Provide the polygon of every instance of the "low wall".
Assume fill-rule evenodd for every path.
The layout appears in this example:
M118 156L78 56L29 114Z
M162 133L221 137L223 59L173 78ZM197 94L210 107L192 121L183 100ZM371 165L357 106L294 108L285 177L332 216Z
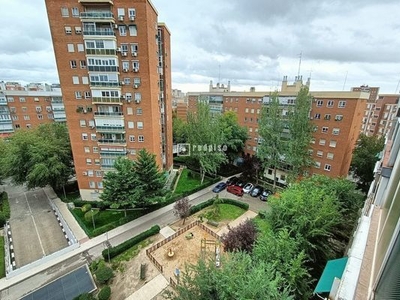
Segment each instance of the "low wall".
M61 213L56 205L48 198L49 203L52 208L54 213L67 241L69 246L70 246L79 242L78 241L74 235L72 231L64 219Z

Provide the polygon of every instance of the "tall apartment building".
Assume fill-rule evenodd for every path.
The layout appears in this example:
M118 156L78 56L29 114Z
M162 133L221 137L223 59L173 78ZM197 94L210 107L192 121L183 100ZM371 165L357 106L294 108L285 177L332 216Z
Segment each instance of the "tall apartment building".
M61 91L56 85L48 86L44 90L43 86L37 86L34 90L28 87L24 87L18 83L0 83L0 138L8 137L18 129L35 127L40 124L54 122L65 122L66 120L63 101Z
M310 148L310 153L317 164L309 171L313 174L324 174L332 177L347 176L349 169L354 148L359 134L363 116L369 95L369 93L362 91L351 91L347 92L337 91L309 91L313 99L310 117L316 128ZM209 103L212 112L219 113L226 111L232 111L237 113L239 124L248 128L249 138L245 147L245 153L249 155L255 155L260 141L258 130L259 115L263 105L268 102L270 92L256 92L253 87L249 92L237 92L229 91L214 92L215 89L210 89L210 92L194 93L188 93L188 111L195 111L198 100ZM283 108L293 105L298 92L303 85L302 76L296 77L294 84L289 84L285 75L279 94L279 100ZM278 172L277 179L279 183L286 183L286 172L283 170ZM265 175L267 179L273 179L273 171L268 169ZM283 109L283 115L289 112ZM305 85L310 86L309 79Z
M103 187L102 178L105 171L112 169L116 159L121 156L135 159L137 151L143 148L156 155L157 164L166 171L172 166L172 134L170 33L165 25L158 23L156 9L149 0L80 0L66 1L46 0L46 5L56 60L65 107L79 189L83 199L97 199Z

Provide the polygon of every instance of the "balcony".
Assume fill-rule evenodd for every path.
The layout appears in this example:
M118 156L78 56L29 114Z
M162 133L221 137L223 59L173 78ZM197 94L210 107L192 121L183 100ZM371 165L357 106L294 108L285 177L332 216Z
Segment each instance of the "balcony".
M115 55L117 54L116 49L86 49L86 54L91 55Z
M123 100L123 98L117 97L119 98L113 97L92 97L92 103L95 104L110 104L108 103L122 104Z
M4 97L0 97L0 105L7 105L7 99Z
M107 28L107 29L89 30L83 30L83 35L90 36L115 36L115 32L111 29L113 28Z
M125 131L125 127L120 127L102 126L96 126L96 131L100 133L124 133Z
M88 71L106 72L119 72L119 67L115 66L88 66Z
M126 144L126 140L124 139L99 139L98 142L98 144Z
M125 151L121 152L123 151L118 152L114 151L100 151L100 156L103 157L115 157L126 156L127 154L127 152Z
M98 111L93 113L95 114L93 115L98 116L123 116L123 112L108 112Z
M107 3L113 5L113 1L111 0L79 0L78 2L83 4L88 3L88 4L99 3Z
M90 82L90 86L93 87L117 87L121 86L120 82Z
M113 20L114 18L114 16L112 12L102 11L104 12L98 11L93 11L89 12L81 12L80 14L80 18L82 19L86 19L103 20Z

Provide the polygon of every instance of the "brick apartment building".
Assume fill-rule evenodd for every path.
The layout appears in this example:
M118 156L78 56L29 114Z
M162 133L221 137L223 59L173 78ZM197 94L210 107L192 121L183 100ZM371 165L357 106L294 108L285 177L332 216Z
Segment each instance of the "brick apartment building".
M17 130L23 128L30 128L35 127L40 124L55 122L65 122L66 120L63 101L61 91L58 85L50 85L30 84L25 87L18 83L13 82L9 83L0 82L0 138L6 138Z
M309 173L322 174L334 177L339 176L347 176L352 158L352 153L360 131L362 120L370 93L363 91L309 91L313 98L312 108L310 113L310 117L315 125L315 131L310 149L310 153L317 164L311 169ZM256 154L259 142L258 127L258 119L263 103L267 103L270 92L257 92L252 87L249 92L232 92L228 83L229 88L222 87L210 89L210 92L188 93L188 111L195 111L196 103L200 100L209 103L212 112L236 111L240 126L246 126L250 135L245 147L245 153L251 155ZM296 77L294 84L289 84L285 75L279 94L279 99L283 107L293 105L298 92L303 85L302 76ZM279 183L285 183L287 173L283 170L278 172L277 179ZM266 170L266 178L273 179L271 170ZM305 85L310 86L309 79Z
M105 171L112 169L116 159L122 155L135 160L137 151L143 148L156 155L157 164L166 171L172 166L171 54L170 49L170 33L165 25L157 21L157 11L149 0L79 0L67 1L45 0L61 87L63 95L76 172L80 193L83 199L97 199L103 187L102 178Z

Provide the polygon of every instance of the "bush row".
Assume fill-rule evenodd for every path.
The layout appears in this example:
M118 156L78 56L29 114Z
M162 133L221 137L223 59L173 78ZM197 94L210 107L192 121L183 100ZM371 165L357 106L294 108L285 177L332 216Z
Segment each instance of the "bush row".
M160 232L160 226L156 225L145 231L126 241L115 247L112 247L108 249L106 249L102 251L102 256L107 260L109 256L111 258L110 259L120 254L139 243L147 238L156 234Z
M232 199L225 198L221 199L222 203L236 206L245 210L247 210L249 209L249 205L250 204L239 201ZM213 198L211 199L210 199L197 205L191 207L190 210L190 215L191 215L198 212L203 209L212 205L215 199Z
M0 195L0 227L3 227L5 224L6 220L10 218L10 208L8 198L8 194L5 192L1 192Z

